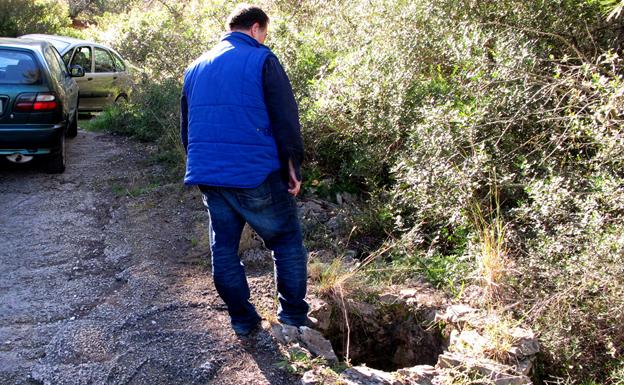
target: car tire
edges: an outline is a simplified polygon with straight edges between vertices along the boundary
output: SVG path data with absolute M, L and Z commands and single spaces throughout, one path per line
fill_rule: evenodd
M 51 174 L 59 174 L 64 172 L 66 167 L 65 139 L 65 135 L 61 135 L 61 141 L 59 150 L 49 155 L 48 162 L 46 166 L 46 171 Z
M 76 109 L 72 120 L 68 126 L 67 129 L 66 133 L 66 137 L 73 138 L 77 136 L 78 130 L 78 110 Z

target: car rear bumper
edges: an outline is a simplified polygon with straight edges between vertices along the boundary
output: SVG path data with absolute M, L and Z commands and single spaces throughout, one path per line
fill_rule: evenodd
M 60 147 L 61 139 L 61 135 L 64 135 L 64 123 L 53 125 L 21 125 L 17 126 L 7 125 L 0 125 L 0 155 L 19 153 L 26 155 L 39 154 L 46 154 L 55 151 Z

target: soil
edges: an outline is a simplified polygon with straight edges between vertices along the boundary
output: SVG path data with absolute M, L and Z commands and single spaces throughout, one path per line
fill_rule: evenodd
M 68 165 L 65 174 L 45 175 L 41 162 L 21 165 L 0 164 L 0 332 L 0 385 L 164 384 L 271 384 L 286 385 L 299 383 L 299 378 L 275 366 L 283 357 L 266 328 L 249 339 L 239 339 L 232 332 L 224 305 L 214 289 L 207 258 L 206 215 L 197 191 L 168 181 L 161 166 L 148 161 L 155 150 L 149 146 L 106 134 L 80 131 L 78 137 L 67 141 Z M 275 311 L 274 290 L 271 261 L 265 258 L 248 265 L 247 270 L 253 300 L 264 317 L 271 318 Z

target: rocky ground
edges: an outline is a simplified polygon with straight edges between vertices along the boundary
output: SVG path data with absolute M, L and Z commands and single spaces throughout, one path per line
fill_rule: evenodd
M 283 358 L 274 339 L 266 330 L 247 340 L 240 340 L 231 331 L 224 306 L 216 294 L 210 277 L 205 230 L 206 216 L 197 192 L 182 188 L 179 183 L 165 184 L 160 167 L 148 162 L 153 149 L 126 139 L 103 134 L 80 131 L 78 137 L 68 141 L 68 169 L 61 175 L 46 175 L 38 163 L 23 166 L 0 164 L 0 342 L 0 385 L 161 384 L 297 384 L 301 379 L 276 366 Z M 274 313 L 272 263 L 260 254 L 247 267 L 254 301 L 265 317 L 271 318 Z

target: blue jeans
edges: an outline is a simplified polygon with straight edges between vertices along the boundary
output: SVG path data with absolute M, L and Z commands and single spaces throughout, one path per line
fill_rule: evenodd
M 279 303 L 278 318 L 280 322 L 300 327 L 306 320 L 309 307 L 305 300 L 307 281 L 307 252 L 304 246 L 294 197 L 287 192 L 288 185 L 281 177 L 279 172 L 273 172 L 259 187 L 248 189 L 202 186 L 203 199 L 210 215 L 210 233 L 212 260 L 212 271 L 215 287 L 227 306 L 233 328 L 236 332 L 244 333 L 254 327 L 261 319 L 253 305 L 249 302 L 250 292 L 243 265 L 238 254 L 238 248 L 245 221 L 258 233 L 273 254 L 275 278 Z

